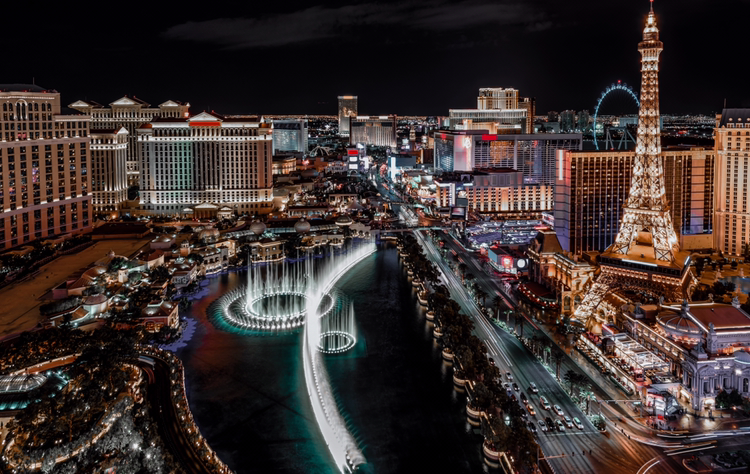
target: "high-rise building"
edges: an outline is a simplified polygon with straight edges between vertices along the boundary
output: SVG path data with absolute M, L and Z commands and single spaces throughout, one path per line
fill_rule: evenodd
M 558 112 L 554 111 L 549 111 L 547 115 L 547 121 L 550 122 L 559 122 L 560 118 L 560 114 Z
M 536 114 L 536 103 L 535 98 L 521 98 L 519 101 L 519 108 L 526 110 L 526 122 L 525 133 L 529 134 L 534 133 L 534 118 Z
M 123 204 L 127 199 L 128 186 L 126 170 L 127 166 L 128 132 L 124 126 L 117 129 L 99 129 L 91 131 L 91 183 L 92 205 L 96 213 L 108 213 L 116 217 Z
M 397 144 L 397 115 L 386 115 L 384 116 L 358 116 L 351 119 L 350 138 L 350 143 L 353 144 L 361 143 L 366 145 L 396 148 Z
M 525 183 L 522 172 L 511 169 L 496 168 L 487 170 L 468 172 L 443 173 L 433 179 L 436 186 L 435 203 L 440 209 L 456 206 L 459 199 L 464 198 L 470 211 L 482 214 L 492 214 L 495 218 L 516 219 L 542 218 L 541 212 L 551 212 L 553 204 L 553 188 L 549 186 Z
M 562 248 L 575 254 L 591 251 L 604 251 L 614 242 L 623 213 L 623 208 L 629 192 L 635 158 L 635 151 L 560 151 L 558 155 L 555 190 L 554 227 Z M 707 249 L 712 247 L 713 211 L 714 151 L 696 147 L 671 147 L 661 151 L 664 169 L 665 192 L 671 207 L 671 216 L 675 232 L 679 235 L 681 246 L 686 249 Z
M 138 128 L 138 143 L 141 149 L 141 211 L 145 214 L 160 214 L 205 217 L 232 214 L 264 214 L 272 211 L 272 131 L 269 124 L 263 123 L 256 116 L 226 116 L 203 112 L 188 118 L 156 118 Z
M 619 294 L 620 303 L 629 301 L 636 295 L 639 303 L 661 301 L 681 301 L 688 298 L 692 288 L 697 282 L 690 269 L 688 252 L 681 252 L 666 192 L 666 183 L 660 139 L 659 116 L 659 85 L 658 81 L 659 57 L 663 48 L 653 8 L 649 13 L 643 33 L 643 41 L 637 46 L 642 57 L 641 76 L 641 94 L 635 156 L 633 161 L 630 190 L 623 207 L 619 230 L 612 245 L 598 257 L 600 275 L 574 313 L 575 319 L 591 330 L 600 331 L 599 323 L 605 322 L 609 317 L 602 304 L 611 294 Z
M 564 133 L 571 132 L 575 130 L 575 111 L 571 110 L 566 110 L 561 112 L 559 117 L 560 125 L 560 131 Z
M 518 90 L 510 88 L 481 88 L 477 100 L 478 109 L 449 109 L 449 116 L 450 128 L 454 130 L 484 130 L 491 134 L 506 133 L 527 133 L 533 129 L 533 115 L 529 115 L 529 110 L 535 107 L 533 99 L 522 99 L 523 105 L 519 105 Z
M 750 153 L 750 108 L 725 109 L 717 117 L 715 133 L 716 167 L 716 201 L 714 240 L 715 247 L 730 256 L 747 255 L 746 245 L 750 242 L 750 214 L 748 210 L 748 178 L 750 178 L 750 167 L 748 161 Z
M 2 111 L 0 118 L 0 248 L 8 248 L 52 235 L 83 231 L 91 227 L 91 199 L 89 183 L 90 157 L 90 116 L 75 111 L 61 110 L 59 92 L 28 84 L 0 84 L 0 100 Z
M 137 136 L 136 130 L 142 125 L 158 117 L 184 118 L 188 116 L 190 104 L 176 101 L 169 100 L 155 107 L 151 107 L 149 103 L 135 97 L 125 96 L 109 104 L 108 108 L 94 101 L 79 100 L 69 105 L 69 107 L 91 116 L 91 128 L 109 130 L 124 127 L 128 133 L 127 166 L 127 177 L 129 186 L 138 185 L 140 159 L 138 155 Z
M 575 134 L 490 134 L 485 130 L 458 131 L 454 130 L 437 130 L 433 132 L 435 156 L 435 168 L 444 171 L 467 171 L 494 168 L 510 168 L 522 172 L 525 183 L 543 184 L 551 188 L 555 186 L 556 150 L 582 150 L 582 135 Z
M 576 128 L 582 133 L 586 133 L 590 128 L 590 115 L 588 110 L 583 110 L 578 113 Z
M 518 109 L 519 97 L 518 90 L 511 88 L 480 88 L 477 103 L 477 109 L 482 110 L 493 110 Z
M 338 115 L 339 135 L 343 137 L 348 137 L 350 133 L 350 128 L 351 120 L 358 115 L 358 100 L 357 96 L 338 96 Z
M 306 119 L 272 119 L 273 130 L 272 137 L 274 154 L 281 152 L 288 152 L 292 151 L 296 152 L 307 153 L 308 149 L 308 128 Z

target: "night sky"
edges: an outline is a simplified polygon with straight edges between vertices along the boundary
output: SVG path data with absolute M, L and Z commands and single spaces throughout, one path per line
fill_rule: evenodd
M 4 48 L 0 61 L 0 83 L 31 82 L 61 91 L 64 105 L 83 98 L 107 104 L 128 93 L 156 105 L 168 99 L 191 102 L 193 113 L 206 109 L 224 113 L 299 114 L 336 114 L 336 95 L 359 95 L 359 114 L 447 115 L 449 108 L 474 108 L 479 87 L 515 87 L 525 96 L 536 97 L 538 115 L 550 110 L 592 109 L 603 88 L 619 79 L 640 89 L 639 54 L 637 50 L 649 4 L 644 0 L 564 0 L 337 2 L 261 1 L 227 2 L 156 2 L 147 4 L 128 2 L 44 2 L 37 8 L 19 0 L 2 8 Z M 745 64 L 750 0 L 656 0 L 655 9 L 664 47 L 661 65 L 661 108 L 663 113 L 713 113 L 721 109 L 726 98 L 728 107 L 750 106 Z

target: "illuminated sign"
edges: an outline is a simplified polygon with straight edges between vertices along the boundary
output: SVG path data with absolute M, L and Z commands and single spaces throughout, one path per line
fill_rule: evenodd
M 496 135 L 483 134 L 482 136 L 482 140 L 485 141 L 496 141 L 497 139 L 497 135 L 495 134 Z
M 350 156 L 349 159 L 350 162 L 356 162 L 358 161 L 358 157 L 356 156 Z
M 202 126 L 207 127 L 205 126 L 212 127 L 217 127 L 221 125 L 221 123 L 217 121 L 194 121 L 189 123 L 190 128 L 191 127 Z
M 348 151 L 347 149 L 347 154 L 351 156 L 352 155 L 358 155 L 359 153 L 360 152 L 356 149 L 349 149 Z
M 501 260 L 501 263 L 504 268 L 511 268 L 512 266 L 512 262 L 513 262 L 512 258 L 508 256 L 504 256 Z

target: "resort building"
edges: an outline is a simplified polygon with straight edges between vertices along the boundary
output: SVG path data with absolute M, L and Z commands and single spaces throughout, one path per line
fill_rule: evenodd
M 141 213 L 149 215 L 175 215 L 204 218 L 231 215 L 250 215 L 267 214 L 272 210 L 273 194 L 272 167 L 272 136 L 269 124 L 261 123 L 255 116 L 226 116 L 204 112 L 188 118 L 159 118 L 138 128 L 138 142 L 141 149 Z
M 91 187 L 89 181 L 91 167 L 90 136 L 90 117 L 75 111 L 61 109 L 60 94 L 56 91 L 29 84 L 0 84 L 0 249 L 9 248 L 53 235 L 84 231 L 91 227 Z

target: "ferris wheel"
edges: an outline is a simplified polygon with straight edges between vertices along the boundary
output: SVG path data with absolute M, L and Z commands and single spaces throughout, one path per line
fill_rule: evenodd
M 619 100 L 631 98 L 635 103 L 637 108 L 640 108 L 640 102 L 634 90 L 626 84 L 620 81 L 613 83 L 604 90 L 598 100 L 595 108 L 593 120 L 593 139 L 596 149 L 599 150 L 599 146 L 596 127 L 599 114 L 603 104 L 606 99 L 608 103 L 617 99 Z M 622 137 L 621 144 L 627 141 L 629 136 L 631 140 L 635 141 L 627 128 L 623 126 L 615 127 L 606 127 L 606 139 L 607 145 L 613 142 L 610 133 L 613 129 L 622 132 Z

